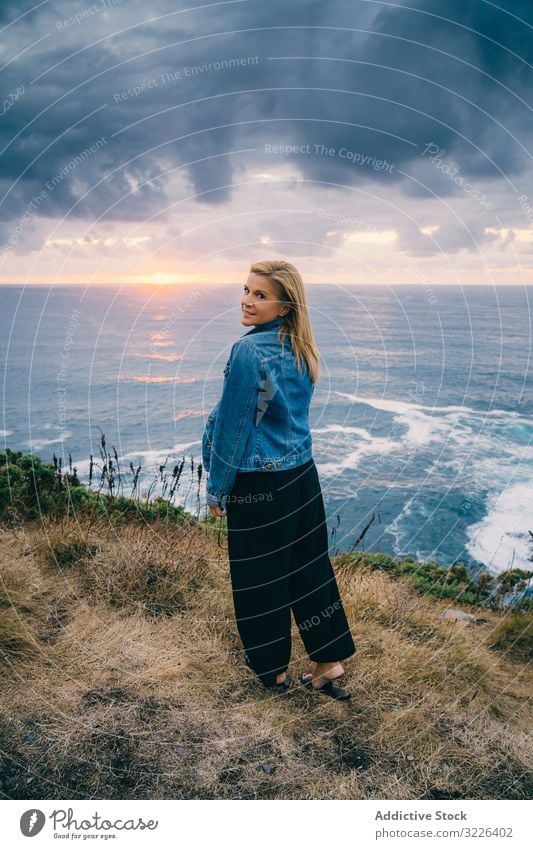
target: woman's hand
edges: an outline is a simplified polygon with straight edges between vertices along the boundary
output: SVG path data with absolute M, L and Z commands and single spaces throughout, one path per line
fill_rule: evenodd
M 217 517 L 221 517 L 226 516 L 226 514 L 219 506 L 209 505 L 209 507 L 211 514 Z

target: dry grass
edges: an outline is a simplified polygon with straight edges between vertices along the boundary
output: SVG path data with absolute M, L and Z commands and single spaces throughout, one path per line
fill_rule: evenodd
M 486 622 L 465 627 L 441 618 L 447 603 L 416 594 L 406 581 L 336 562 L 336 573 L 358 650 L 345 664 L 352 700 L 341 704 L 295 686 L 286 696 L 265 691 L 244 664 L 234 621 L 226 552 L 211 529 L 171 529 L 163 523 L 110 531 L 94 528 L 87 546 L 84 529 L 64 525 L 4 533 L 0 538 L 0 670 L 3 680 L 0 698 L 0 792 L 3 798 L 308 799 L 530 798 L 533 790 L 529 700 L 532 678 L 528 665 L 513 652 L 511 637 L 496 651 L 503 617 L 484 611 Z M 295 626 L 291 670 L 294 677 L 310 667 Z
M 500 622 L 493 632 L 490 642 L 491 647 L 504 651 L 516 660 L 530 663 L 533 659 L 533 616 L 517 614 L 506 618 Z

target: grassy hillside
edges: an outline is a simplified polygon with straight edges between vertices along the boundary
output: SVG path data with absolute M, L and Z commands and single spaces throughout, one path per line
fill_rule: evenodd
M 368 799 L 531 798 L 533 790 L 530 695 L 531 691 L 532 613 L 502 613 L 455 601 L 449 582 L 444 598 L 433 598 L 416 585 L 416 565 L 402 569 L 396 561 L 357 554 L 336 557 L 334 567 L 358 650 L 344 665 L 353 700 L 344 704 L 296 686 L 286 695 L 265 691 L 244 663 L 233 614 L 225 540 L 215 522 L 177 521 L 155 515 L 117 523 L 104 513 L 53 513 L 5 526 L 0 534 L 0 792 L 2 798 L 213 798 Z M 292 676 L 311 668 L 294 625 Z M 484 620 L 463 625 L 441 615 L 447 607 L 458 607 Z

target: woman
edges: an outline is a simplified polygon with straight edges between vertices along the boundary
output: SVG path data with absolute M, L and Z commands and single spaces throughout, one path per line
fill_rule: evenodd
M 340 661 L 354 654 L 356 649 L 348 626 L 328 552 L 328 538 L 322 493 L 312 454 L 312 440 L 308 420 L 309 406 L 319 370 L 319 356 L 310 323 L 302 278 L 294 266 L 284 261 L 265 261 L 252 265 L 241 297 L 242 325 L 252 328 L 233 344 L 225 369 L 222 397 L 208 417 L 202 441 L 203 464 L 208 473 L 207 500 L 212 515 L 227 516 L 229 560 L 236 621 L 248 664 L 266 687 L 287 690 L 292 682 L 287 672 L 291 649 L 291 608 L 314 670 L 301 676 L 302 684 L 338 699 L 349 699 L 351 694 L 333 683 L 345 673 Z

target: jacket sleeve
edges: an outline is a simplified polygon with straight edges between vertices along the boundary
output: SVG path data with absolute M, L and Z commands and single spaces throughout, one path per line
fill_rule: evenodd
M 243 456 L 247 440 L 253 428 L 261 379 L 261 369 L 255 346 L 245 341 L 238 340 L 233 346 L 226 368 L 222 396 L 217 406 L 217 412 L 211 441 L 208 479 L 206 489 L 207 503 L 226 510 L 227 498 L 233 487 L 238 469 Z
M 209 473 L 211 454 L 211 448 L 212 436 L 217 414 L 219 403 L 218 402 L 208 415 L 202 438 L 202 462 L 206 473 Z

